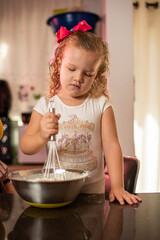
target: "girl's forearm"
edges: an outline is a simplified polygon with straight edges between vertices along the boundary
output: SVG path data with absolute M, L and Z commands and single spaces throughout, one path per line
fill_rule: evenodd
M 47 143 L 47 140 L 45 140 L 40 137 L 40 133 L 39 132 L 33 135 L 24 135 L 21 140 L 20 142 L 20 146 L 23 153 L 30 155 L 38 153 Z
M 124 173 L 123 162 L 123 158 L 121 150 L 119 146 L 113 146 L 113 148 L 109 150 L 108 151 L 106 155 L 106 161 L 109 174 L 110 177 L 111 187 L 112 188 L 124 187 Z

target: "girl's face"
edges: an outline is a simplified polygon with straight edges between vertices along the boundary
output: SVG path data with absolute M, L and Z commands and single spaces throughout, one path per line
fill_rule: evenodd
M 100 54 L 89 51 L 86 51 L 83 49 L 72 45 L 67 47 L 66 48 L 63 55 L 60 72 L 60 78 L 62 90 L 59 95 L 64 98 L 72 99 L 75 98 L 83 99 L 88 96 L 88 91 L 89 91 L 96 77 L 101 60 L 100 59 Z

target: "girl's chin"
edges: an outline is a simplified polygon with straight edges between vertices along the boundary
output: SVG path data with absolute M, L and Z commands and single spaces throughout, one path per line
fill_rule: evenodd
M 74 91 L 70 91 L 66 92 L 61 91 L 58 95 L 62 97 L 62 96 L 67 97 L 68 95 L 68 98 L 71 98 L 76 99 L 74 98 L 79 99 L 85 99 L 88 95 L 88 93 L 82 93 Z
M 74 98 L 79 99 L 84 99 L 89 95 L 87 94 L 83 94 L 81 95 L 77 94 L 74 94 L 70 95 L 70 97 L 76 99 Z

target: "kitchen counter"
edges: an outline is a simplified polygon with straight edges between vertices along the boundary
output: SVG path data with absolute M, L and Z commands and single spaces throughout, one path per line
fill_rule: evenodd
M 74 202 L 67 206 L 55 209 L 41 209 L 30 206 L 26 203 L 16 194 L 0 194 L 0 240 L 17 240 L 21 239 L 26 240 L 59 240 L 63 239 L 70 240 L 106 240 L 110 239 L 117 240 L 121 239 L 126 240 L 133 240 L 131 239 L 140 240 L 158 240 L 160 235 L 160 193 L 145 193 L 139 195 L 144 201 L 135 206 L 128 206 L 130 205 L 121 206 L 117 203 L 108 204 L 110 202 L 101 195 L 88 195 L 80 194 Z

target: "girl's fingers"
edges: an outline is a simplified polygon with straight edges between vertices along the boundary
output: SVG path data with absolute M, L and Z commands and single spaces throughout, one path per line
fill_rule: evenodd
M 59 114 L 56 115 L 56 116 L 58 120 L 60 119 L 61 115 Z
M 109 200 L 110 202 L 114 202 L 115 201 L 115 197 L 113 193 L 110 192 L 109 196 Z
M 117 199 L 121 205 L 125 205 L 125 202 L 123 197 L 121 197 L 117 198 Z
M 139 202 L 135 199 L 130 197 L 131 196 L 127 196 L 123 198 L 125 199 L 125 201 L 130 205 L 137 204 Z
M 137 204 L 139 204 L 137 203 L 143 200 L 137 196 L 133 194 L 125 194 L 124 197 L 125 201 L 130 205 Z
M 136 202 L 142 202 L 142 200 L 139 196 L 132 194 L 132 198 L 134 202 L 138 201 Z
M 120 193 L 118 194 L 117 194 L 116 198 L 121 205 L 125 205 L 125 201 L 123 200 L 125 200 L 124 196 Z
M 58 123 L 49 123 L 46 125 L 47 129 L 56 129 L 57 131 L 58 127 Z
M 53 128 L 58 126 L 58 118 L 56 117 L 53 118 L 49 117 L 48 118 L 47 117 L 43 123 L 45 126 L 46 124 L 50 127 Z
M 142 201 L 142 199 L 140 197 L 134 194 L 132 194 L 124 190 L 121 191 L 113 192 L 110 193 L 110 197 L 109 198 L 110 202 L 113 202 L 116 198 L 118 202 L 122 205 L 125 205 L 123 204 L 128 203 L 130 205 L 139 204 L 137 203 Z

